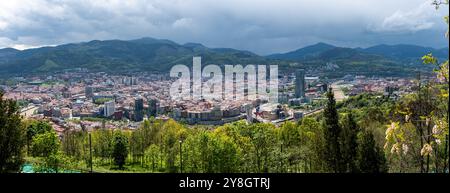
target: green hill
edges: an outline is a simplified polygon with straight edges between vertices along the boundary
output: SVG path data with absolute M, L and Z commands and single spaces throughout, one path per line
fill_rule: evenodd
M 210 48 L 198 43 L 187 43 L 182 45 L 170 40 L 149 38 L 142 38 L 128 41 L 120 40 L 108 40 L 102 41 L 96 40 L 88 42 L 67 44 L 53 47 L 46 47 L 24 50 L 22 51 L 10 48 L 0 49 L 0 76 L 11 76 L 28 74 L 51 73 L 77 68 L 84 68 L 90 71 L 101 71 L 114 73 L 152 71 L 167 72 L 176 64 L 192 65 L 192 56 L 201 56 L 203 65 L 212 64 L 278 64 L 280 70 L 289 72 L 298 68 L 312 69 L 320 75 L 333 77 L 348 74 L 359 74 L 389 76 L 412 76 L 417 69 L 428 68 L 420 63 L 420 57 L 430 52 L 436 53 L 440 58 L 448 54 L 448 48 L 439 50 L 417 46 L 405 45 L 390 46 L 380 45 L 364 49 L 360 48 L 355 49 L 339 47 L 323 43 L 313 45 L 282 54 L 275 54 L 264 57 L 251 52 L 229 48 Z M 329 70 L 325 68 L 328 63 L 338 64 L 339 68 Z
M 201 56 L 204 64 L 212 63 L 219 64 L 264 64 L 270 61 L 263 57 L 250 52 L 232 49 L 213 49 L 205 47 L 199 44 L 190 44 L 180 45 L 169 40 L 162 40 L 150 38 L 143 38 L 129 41 L 116 40 L 98 41 L 98 40 L 82 43 L 61 45 L 54 47 L 46 47 L 15 52 L 1 55 L 0 64 L 0 73 L 5 74 L 16 74 L 29 73 L 50 72 L 67 69 L 76 68 L 86 68 L 92 71 L 105 71 L 109 72 L 126 71 L 159 71 L 164 72 L 169 71 L 172 66 L 178 64 L 192 65 L 192 56 Z

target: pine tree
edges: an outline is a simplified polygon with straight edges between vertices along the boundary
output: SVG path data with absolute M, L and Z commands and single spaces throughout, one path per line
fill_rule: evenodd
M 341 149 L 343 158 L 343 161 L 345 165 L 345 171 L 350 172 L 357 172 L 357 167 L 356 163 L 357 157 L 357 147 L 358 149 L 357 136 L 359 131 L 359 127 L 354 119 L 353 114 L 350 112 L 345 119 L 343 125 L 341 139 L 342 137 L 342 145 Z
M 119 169 L 123 169 L 124 164 L 125 166 L 125 161 L 127 157 L 128 153 L 128 141 L 127 137 L 121 132 L 119 131 L 115 133 L 114 140 L 113 152 L 112 155 L 114 159 L 115 164 L 117 165 Z
M 336 107 L 336 102 L 331 87 L 327 93 L 328 102 L 324 110 L 324 119 L 325 117 L 324 126 L 325 152 L 324 153 L 326 163 L 329 170 L 333 172 L 343 172 L 344 169 L 342 159 L 340 147 L 340 143 L 341 127 L 339 126 L 339 122 L 338 113 Z
M 358 165 L 360 172 L 365 173 L 382 173 L 387 172 L 388 169 L 384 153 L 376 144 L 372 133 L 368 131 L 360 132 L 359 138 L 358 157 Z

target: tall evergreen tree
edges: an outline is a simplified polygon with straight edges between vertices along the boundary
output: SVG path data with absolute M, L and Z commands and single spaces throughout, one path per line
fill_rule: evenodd
M 350 112 L 346 117 L 343 122 L 342 135 L 341 134 L 342 141 L 342 145 L 341 149 L 342 153 L 343 161 L 345 165 L 345 170 L 348 172 L 357 172 L 357 166 L 356 162 L 357 158 L 357 147 L 358 149 L 357 136 L 359 131 L 359 127 L 354 119 L 353 114 Z
M 342 163 L 341 148 L 340 150 L 341 145 L 340 141 L 341 129 L 339 122 L 338 113 L 336 107 L 336 102 L 331 87 L 327 93 L 328 102 L 324 110 L 324 119 L 325 117 L 324 126 L 324 133 L 325 147 L 324 158 L 326 162 L 328 169 L 333 172 L 343 172 L 345 168 L 344 168 Z
M 128 154 L 128 138 L 121 132 L 116 132 L 114 138 L 114 143 L 112 156 L 113 156 L 115 164 L 117 165 L 119 169 L 123 169 L 123 167 L 125 164 L 126 159 Z
M 10 100 L 9 99 L 5 100 L 3 98 L 3 94 L 4 93 L 0 92 L 0 173 L 9 172 L 15 172 L 19 170 L 21 165 L 23 161 L 23 155 L 22 150 L 26 143 L 26 133 L 24 127 L 22 127 L 18 106 L 16 105 L 16 101 Z
M 388 171 L 388 167 L 386 161 L 384 153 L 381 148 L 376 145 L 373 135 L 370 131 L 362 131 L 359 136 L 358 157 L 358 167 L 361 172 L 366 173 L 384 173 Z

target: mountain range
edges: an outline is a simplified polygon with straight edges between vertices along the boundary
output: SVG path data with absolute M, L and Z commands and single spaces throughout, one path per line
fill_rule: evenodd
M 448 58 L 449 50 L 448 48 L 436 49 L 435 48 L 404 44 L 392 45 L 381 44 L 366 48 L 346 48 L 338 47 L 324 43 L 318 43 L 316 44 L 285 53 L 268 55 L 267 58 L 277 59 L 292 60 L 300 61 L 320 58 L 325 59 L 350 58 L 384 57 L 389 59 L 398 60 L 415 60 L 419 59 L 426 54 L 431 53 L 438 58 L 442 58 L 443 59 Z
M 111 71 L 115 72 L 124 71 L 169 71 L 172 66 L 178 64 L 192 64 L 192 56 L 202 56 L 202 62 L 208 63 L 227 64 L 234 64 L 235 62 L 250 63 L 263 63 L 267 59 L 250 52 L 226 48 L 208 48 L 200 44 L 194 43 L 189 43 L 181 45 L 169 40 L 145 38 L 127 41 L 119 40 L 93 41 L 81 43 L 68 44 L 52 47 L 45 47 L 25 50 L 21 51 L 10 48 L 0 49 L 0 73 L 32 73 L 49 72 L 75 68 L 86 68 L 93 71 Z
M 149 38 L 142 38 L 134 40 L 108 40 L 102 41 L 96 40 L 88 42 L 66 44 L 53 47 L 45 47 L 23 50 L 18 50 L 11 48 L 0 49 L 0 75 L 56 72 L 67 69 L 80 68 L 86 68 L 92 71 L 121 72 L 144 71 L 153 71 L 168 72 L 173 65 L 180 64 L 192 65 L 192 56 L 202 56 L 202 64 L 279 64 L 283 70 L 300 67 L 323 65 L 327 62 L 333 62 L 343 65 L 352 64 L 349 72 L 364 70 L 374 71 L 369 67 L 383 67 L 383 70 L 394 67 L 400 70 L 405 63 L 420 63 L 420 58 L 430 52 L 439 58 L 448 59 L 448 48 L 438 49 L 412 45 L 378 45 L 367 48 L 345 48 L 323 43 L 319 43 L 286 53 L 263 56 L 247 51 L 228 48 L 210 48 L 198 43 L 179 44 L 170 40 Z M 292 65 L 293 61 L 302 65 Z

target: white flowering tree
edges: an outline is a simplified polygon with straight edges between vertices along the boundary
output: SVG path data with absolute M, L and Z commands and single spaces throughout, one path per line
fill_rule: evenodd
M 434 71 L 436 75 L 435 79 L 429 82 L 424 87 L 421 83 L 419 75 L 418 88 L 418 92 L 412 97 L 413 99 L 409 101 L 397 111 L 397 119 L 390 124 L 386 131 L 386 142 L 384 147 L 386 151 L 399 160 L 400 172 L 404 165 L 408 156 L 412 157 L 413 162 L 415 160 L 420 167 L 420 172 L 448 172 L 448 156 L 449 114 L 448 110 L 449 92 L 449 66 L 448 59 L 442 63 L 430 53 L 421 58 L 424 64 L 435 65 Z M 437 9 L 444 5 L 448 6 L 449 0 L 442 1 L 434 0 L 432 3 Z M 443 18 L 448 26 L 449 20 L 448 15 Z M 448 42 L 448 29 L 445 35 Z

